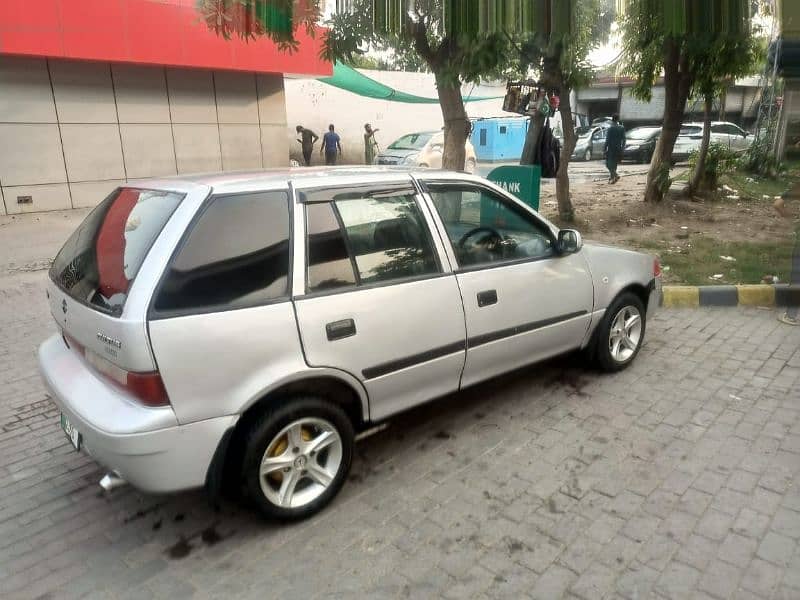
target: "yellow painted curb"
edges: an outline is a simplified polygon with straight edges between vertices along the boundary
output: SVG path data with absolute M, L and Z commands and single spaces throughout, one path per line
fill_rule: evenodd
M 771 285 L 757 285 L 737 285 L 738 301 L 739 305 L 758 306 L 775 306 L 775 288 Z
M 695 286 L 665 286 L 662 291 L 663 297 L 662 303 L 664 307 L 699 307 L 699 288 Z

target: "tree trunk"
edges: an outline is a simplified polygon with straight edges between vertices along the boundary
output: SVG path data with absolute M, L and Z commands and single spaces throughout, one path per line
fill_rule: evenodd
M 543 126 L 544 126 L 545 118 L 536 106 L 531 116 L 520 161 L 520 165 L 533 165 L 537 152 L 537 147 Z
M 571 88 L 562 83 L 560 87 L 560 101 L 559 110 L 561 117 L 562 129 L 564 137 L 564 142 L 561 149 L 559 168 L 556 175 L 556 192 L 559 216 L 560 220 L 568 222 L 574 221 L 574 209 L 571 201 L 568 171 L 569 161 L 577 140 L 575 133 L 570 98 Z
M 465 145 L 469 132 L 469 122 L 466 113 L 460 87 L 457 83 L 453 84 L 442 80 L 439 73 L 436 73 L 437 90 L 444 123 L 444 143 L 442 163 L 442 168 L 450 170 L 465 170 Z
M 656 145 L 647 178 L 644 202 L 661 202 L 666 191 L 663 170 L 668 170 L 670 165 L 675 141 L 679 133 L 686 105 L 693 80 L 693 76 L 689 70 L 688 60 L 686 56 L 682 55 L 679 42 L 669 37 L 665 44 L 664 76 L 665 98 L 664 114 L 662 132 Z
M 710 140 L 711 115 L 713 100 L 713 95 L 707 94 L 704 100 L 704 125 L 703 134 L 695 167 L 691 177 L 690 182 L 687 188 L 687 195 L 691 197 L 697 192 L 705 190 L 707 183 L 705 175 L 705 170 Z

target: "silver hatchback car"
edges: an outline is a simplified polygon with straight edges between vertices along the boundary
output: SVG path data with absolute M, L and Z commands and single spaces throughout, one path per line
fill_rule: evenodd
M 583 244 L 577 231 L 559 229 L 498 187 L 478 177 L 454 172 L 333 168 L 238 173 L 152 181 L 118 189 L 93 210 L 56 255 L 46 294 L 60 332 L 41 344 L 38 356 L 42 375 L 62 413 L 61 425 L 75 449 L 87 452 L 121 480 L 150 492 L 169 492 L 206 485 L 215 492 L 224 480 L 241 487 L 265 515 L 283 519 L 303 518 L 323 508 L 341 488 L 350 466 L 356 432 L 411 407 L 562 352 L 583 349 L 609 372 L 629 366 L 643 343 L 647 315 L 660 303 L 660 266 L 653 257 L 633 251 Z

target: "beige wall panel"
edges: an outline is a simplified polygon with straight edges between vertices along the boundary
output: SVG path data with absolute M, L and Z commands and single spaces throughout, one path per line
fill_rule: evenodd
M 46 59 L 0 56 L 0 122 L 49 123 L 57 122 Z
M 259 125 L 221 124 L 219 128 L 222 151 L 222 164 L 225 171 L 248 169 L 257 169 L 262 167 Z
M 170 106 L 173 123 L 217 123 L 217 118 L 212 77 L 211 71 L 180 69 L 167 69 L 167 80 Z
M 261 141 L 264 160 L 264 167 L 268 168 L 275 167 L 285 167 L 289 165 L 289 151 L 288 142 L 285 133 L 285 124 L 272 125 L 264 124 L 261 127 Z
M 75 208 L 88 207 L 94 207 L 108 196 L 115 188 L 125 185 L 125 181 L 121 179 L 115 180 L 95 182 L 71 183 L 70 186 L 73 204 Z
M 8 214 L 14 214 L 67 209 L 71 208 L 69 189 L 66 183 L 59 184 L 3 187 L 3 194 Z M 33 201 L 29 204 L 18 204 L 17 196 L 30 196 Z
M 259 114 L 261 123 L 286 125 L 286 109 L 283 79 L 282 75 L 257 74 L 257 86 L 259 110 Z
M 54 124 L 0 124 L 0 185 L 26 185 L 65 182 L 66 176 L 60 142 L 58 126 Z
M 105 63 L 53 60 L 49 63 L 59 121 L 63 123 L 113 123 L 117 121 L 116 110 L 109 64 Z
M 114 65 L 112 69 L 119 119 L 119 123 L 170 123 L 170 113 L 167 97 L 165 76 L 163 68 L 132 65 Z
M 74 182 L 120 179 L 125 177 L 122 154 L 120 144 L 119 129 L 117 125 L 86 124 L 79 124 L 61 125 L 62 137 L 69 181 Z
M 254 74 L 250 73 L 228 72 L 214 72 L 217 108 L 220 123 L 258 123 L 258 102 L 256 90 L 256 82 Z
M 222 171 L 220 150 L 218 126 L 214 124 L 174 124 L 173 129 L 177 159 L 177 169 L 179 174 Z
M 173 175 L 177 174 L 171 128 L 169 124 L 121 124 L 120 128 L 126 173 L 128 178 L 137 178 Z

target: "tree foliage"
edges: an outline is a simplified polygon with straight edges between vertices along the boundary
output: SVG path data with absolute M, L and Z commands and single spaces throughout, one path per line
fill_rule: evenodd
M 664 184 L 664 166 L 669 164 L 688 99 L 693 92 L 707 98 L 707 90 L 713 90 L 722 80 L 739 75 L 741 71 L 751 68 L 752 55 L 742 49 L 749 48 L 752 38 L 750 23 L 751 0 L 715 0 L 709 3 L 692 0 L 625 0 L 621 17 L 624 71 L 635 81 L 630 93 L 641 100 L 651 101 L 653 87 L 663 73 L 665 94 L 663 126 L 652 160 L 645 191 L 645 200 L 656 202 L 662 199 L 668 186 Z

